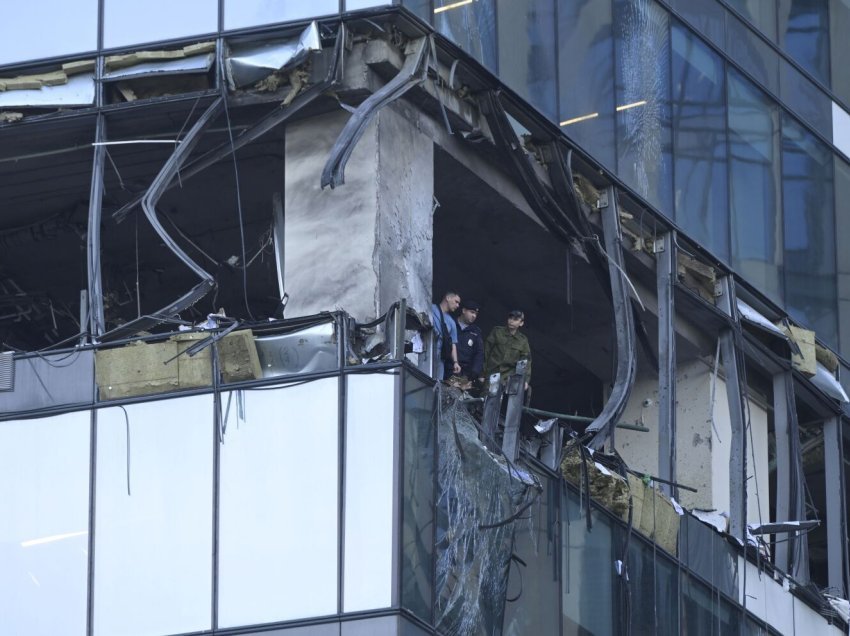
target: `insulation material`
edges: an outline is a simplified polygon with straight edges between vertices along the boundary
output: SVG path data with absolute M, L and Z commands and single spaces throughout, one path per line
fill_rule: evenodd
M 262 378 L 262 370 L 253 334 L 250 330 L 233 331 L 217 343 L 222 381 L 227 382 L 235 382 Z
M 160 62 L 185 58 L 215 51 L 215 42 L 205 42 L 186 46 L 181 49 L 171 50 L 138 51 L 126 54 L 110 56 L 105 59 L 105 68 L 108 72 L 145 63 Z
M 102 401 L 212 385 L 211 349 L 207 348 L 194 356 L 182 355 L 175 357 L 207 334 L 181 334 L 165 342 L 150 343 L 136 342 L 120 348 L 99 350 L 96 354 L 96 377 Z
M 801 353 L 792 353 L 791 360 L 795 369 L 810 377 L 814 376 L 817 371 L 817 359 L 815 337 L 815 332 L 798 327 L 794 325 L 778 325 L 788 337 L 796 343 Z

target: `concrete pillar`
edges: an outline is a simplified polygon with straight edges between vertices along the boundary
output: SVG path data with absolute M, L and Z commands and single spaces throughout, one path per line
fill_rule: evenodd
M 284 217 L 285 221 L 284 257 L 286 274 L 285 289 L 290 297 L 285 316 L 293 317 L 342 308 L 361 322 L 382 314 L 396 300 L 405 297 L 412 308 L 423 312 L 430 306 L 432 271 L 433 142 L 391 108 L 384 108 L 357 143 L 347 166 L 344 185 L 332 190 L 319 188 L 320 174 L 332 146 L 350 114 L 337 112 L 307 119 L 289 125 L 286 132 Z
M 697 493 L 679 490 L 680 503 L 687 508 L 713 509 L 729 512 L 730 459 L 732 435 L 725 382 L 721 376 L 716 381 L 713 408 L 711 398 L 712 368 L 701 360 L 678 363 L 676 378 L 677 401 L 676 406 L 677 437 L 676 442 L 676 473 L 678 482 L 698 489 Z M 617 448 L 630 468 L 654 475 L 658 465 L 658 379 L 652 374 L 641 374 L 635 384 L 628 406 L 620 421 L 628 423 L 641 422 L 650 429 L 649 433 L 620 429 L 617 433 Z M 748 445 L 748 503 L 747 518 L 749 522 L 768 521 L 769 507 L 767 412 L 762 406 L 750 400 L 749 407 L 754 443 Z

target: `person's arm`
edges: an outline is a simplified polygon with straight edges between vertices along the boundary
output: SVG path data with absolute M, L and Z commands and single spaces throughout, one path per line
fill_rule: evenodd
M 448 319 L 447 323 L 452 343 L 452 360 L 453 364 L 452 369 L 454 374 L 460 374 L 461 368 L 458 359 L 457 343 L 458 341 L 458 330 L 456 322 L 452 319 Z
M 452 348 L 453 372 L 455 374 L 461 374 L 461 368 L 458 360 L 457 345 L 453 343 Z
M 527 361 L 525 380 L 526 390 L 527 390 L 530 384 L 531 373 L 532 365 L 532 356 L 529 342 L 526 337 L 525 344 L 525 354 Z

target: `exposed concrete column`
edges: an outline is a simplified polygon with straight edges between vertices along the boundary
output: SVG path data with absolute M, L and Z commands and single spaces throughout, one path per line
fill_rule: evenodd
M 292 317 L 343 308 L 358 320 L 364 321 L 382 314 L 396 300 L 405 296 L 410 306 L 418 311 L 428 310 L 431 297 L 432 261 L 433 142 L 390 108 L 384 108 L 358 142 L 348 163 L 345 184 L 335 189 L 320 189 L 320 175 L 330 149 L 350 115 L 341 111 L 296 122 L 287 126 L 286 141 L 284 214 L 285 218 L 285 288 L 290 297 L 286 315 Z

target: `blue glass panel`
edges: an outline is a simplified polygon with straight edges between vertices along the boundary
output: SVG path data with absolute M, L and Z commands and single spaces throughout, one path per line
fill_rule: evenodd
M 685 20 L 716 45 L 722 49 L 725 45 L 725 21 L 726 9 L 716 0 L 670 0 L 670 4 L 679 14 Z
M 846 247 L 842 238 L 850 236 L 850 164 L 834 155 L 835 198 L 836 210 L 836 240 L 838 242 L 837 259 L 839 319 L 841 354 L 850 361 L 850 251 Z M 850 392 L 850 371 L 842 373 L 842 378 Z
M 241 28 L 307 18 L 337 13 L 339 9 L 339 0 L 300 0 L 285 2 L 271 2 L 267 0 L 224 0 L 224 29 L 230 29 Z
M 729 170 L 730 207 L 732 235 L 732 260 L 734 268 L 759 289 L 774 300 L 781 303 L 782 230 L 779 209 L 779 138 L 778 107 L 748 81 L 737 73 L 730 70 L 727 80 L 730 163 Z
M 556 99 L 556 82 L 555 11 L 554 0 L 512 0 L 511 2 L 498 4 L 498 38 L 502 44 L 499 49 L 499 71 L 501 79 L 551 119 L 555 119 L 557 111 Z
M 498 56 L 496 44 L 496 9 L 494 0 L 479 0 L 465 4 L 454 0 L 434 0 L 434 24 L 437 30 L 446 36 L 471 55 L 494 72 L 498 71 Z
M 514 554 L 522 561 L 516 560 L 512 563 L 509 578 L 503 630 L 504 636 L 524 636 L 530 634 L 557 634 L 560 617 L 558 609 L 558 536 L 557 519 L 559 491 L 557 482 L 543 475 L 537 474 L 543 486 L 543 491 L 516 528 L 514 538 Z
M 675 165 L 675 177 L 674 190 L 677 222 L 689 236 L 699 241 L 723 259 L 729 259 L 727 162 L 725 102 L 725 74 L 722 60 L 684 28 L 675 25 L 672 30 L 672 103 L 671 107 Z
M 559 73 L 559 121 L 564 132 L 581 146 L 591 152 L 594 158 L 612 169 L 616 167 L 616 158 L 614 136 L 614 53 L 611 5 L 607 2 L 592 2 L 582 3 L 560 0 L 558 7 Z
M 563 566 L 562 589 L 562 628 L 564 634 L 590 634 L 607 635 L 614 634 L 614 570 L 613 563 L 616 558 L 614 550 L 611 522 L 603 515 L 595 511 L 591 512 L 593 523 L 592 531 L 588 531 L 584 514 L 577 495 L 565 487 L 562 499 L 562 562 Z
M 434 562 L 434 490 L 435 446 L 434 389 L 407 371 L 405 375 L 404 412 L 404 464 L 402 526 L 402 605 L 427 623 L 431 624 L 431 616 Z
M 431 9 L 431 4 L 430 0 L 403 0 L 402 5 L 419 17 L 428 23 L 432 23 L 433 15 Z
M 41 0 L 37 2 L 28 2 L 4 4 L 0 27 L 0 64 L 4 64 L 96 50 L 97 46 L 98 20 L 98 0 Z
M 748 25 L 730 13 L 727 16 L 727 36 L 726 51 L 730 57 L 755 79 L 776 95 L 779 91 L 779 54 L 749 29 Z
M 829 84 L 829 31 L 828 0 L 779 0 L 779 26 L 780 44 L 787 53 L 804 68 L 825 84 Z
M 830 0 L 829 11 L 830 42 L 831 54 L 831 90 L 846 104 L 850 104 L 850 73 L 847 69 L 850 62 L 850 49 L 847 42 L 847 35 L 850 31 L 850 4 L 844 0 Z
M 183 0 L 179 3 L 168 0 L 105 0 L 104 5 L 104 47 L 115 47 L 215 32 L 218 30 L 218 4 L 216 0 Z
M 680 634 L 678 613 L 679 600 L 678 570 L 675 565 L 653 550 L 652 546 L 633 536 L 629 543 L 628 570 L 630 585 L 631 628 L 633 634 L 653 634 L 657 636 L 674 636 Z
M 780 96 L 792 111 L 828 139 L 832 139 L 832 101 L 821 89 L 783 58 L 780 62 Z
M 784 207 L 785 289 L 786 305 L 790 314 L 812 329 L 829 344 L 837 345 L 835 234 L 833 175 L 833 160 L 831 150 L 786 114 L 783 118 L 782 137 L 782 175 Z
M 665 214 L 672 216 L 672 173 L 670 115 L 670 47 L 668 23 L 668 14 L 657 5 L 645 0 L 616 0 L 614 7 L 615 16 L 616 86 L 616 106 L 618 165 L 618 175 L 639 194 Z
M 725 0 L 727 4 L 731 6 L 736 10 L 749 22 L 770 39 L 775 42 L 777 38 L 776 32 L 777 26 L 777 8 L 775 0 Z

